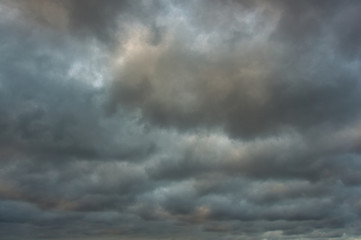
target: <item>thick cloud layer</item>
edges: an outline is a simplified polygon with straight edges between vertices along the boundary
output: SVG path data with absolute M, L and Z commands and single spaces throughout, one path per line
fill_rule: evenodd
M 336 50 L 334 32 L 328 31 L 324 34 L 306 33 L 301 34 L 313 38 L 312 46 L 308 44 L 306 39 L 291 40 L 289 35 L 295 35 L 283 29 L 295 19 L 289 20 L 270 6 L 264 6 L 262 11 L 250 9 L 231 10 L 230 16 L 222 15 L 215 21 L 217 25 L 202 28 L 204 19 L 190 19 L 188 23 L 183 19 L 177 20 L 176 13 L 171 13 L 168 21 L 173 21 L 162 45 L 153 46 L 146 41 L 147 30 L 135 32 L 125 45 L 125 49 L 119 63 L 118 78 L 115 82 L 112 106 L 119 102 L 141 109 L 146 118 L 158 125 L 174 126 L 181 129 L 185 129 L 203 125 L 224 127 L 227 133 L 235 137 L 253 137 L 277 132 L 285 128 L 295 128 L 302 131 L 328 124 L 332 127 L 348 122 L 358 115 L 359 90 L 358 71 L 350 71 L 350 62 L 345 62 L 340 52 Z M 208 9 L 216 14 L 217 9 Z M 295 24 L 294 28 L 298 29 L 302 27 Z
M 0 5 L 0 181 L 0 235 L 5 239 L 293 239 L 358 239 L 361 233 L 361 185 L 360 52 L 360 16 L 361 4 L 357 1 L 285 1 L 281 0 L 233 1 L 123 1 L 43 0 L 15 1 L 1 0 Z

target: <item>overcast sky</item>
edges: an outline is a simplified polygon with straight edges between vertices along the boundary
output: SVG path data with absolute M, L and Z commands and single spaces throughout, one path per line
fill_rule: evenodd
M 361 0 L 178 0 L 0 0 L 0 238 L 6 240 L 120 240 L 189 240 L 334 239 L 357 240 L 361 232 Z

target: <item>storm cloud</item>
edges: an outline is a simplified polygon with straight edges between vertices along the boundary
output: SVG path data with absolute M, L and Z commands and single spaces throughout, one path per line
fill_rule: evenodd
M 293 239 L 358 239 L 361 233 L 361 163 L 361 129 L 360 40 L 361 3 L 357 1 L 215 0 L 173 1 L 151 0 L 128 1 L 38 0 L 0 0 L 0 235 L 5 239 Z

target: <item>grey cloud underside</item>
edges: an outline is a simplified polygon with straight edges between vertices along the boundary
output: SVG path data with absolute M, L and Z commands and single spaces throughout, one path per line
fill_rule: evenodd
M 146 25 L 154 30 L 154 36 L 150 37 L 150 42 L 157 43 L 161 37 L 159 30 L 153 18 L 155 15 L 160 13 L 163 5 L 160 1 L 141 1 L 117 0 L 106 0 L 102 1 L 92 0 L 68 0 L 62 1 L 34 0 L 26 1 L 20 0 L 10 1 L 4 0 L 22 11 L 25 18 L 36 23 L 46 27 L 67 32 L 81 39 L 88 38 L 93 38 L 110 46 L 114 46 L 123 36 L 117 32 L 131 22 L 138 22 Z
M 345 61 L 343 54 L 347 52 L 340 46 L 348 34 L 340 34 L 341 29 L 332 29 L 328 24 L 339 19 L 349 18 L 347 6 L 340 9 L 337 14 L 318 5 L 292 6 L 288 3 L 283 3 L 283 13 L 278 21 L 274 31 L 261 40 L 257 31 L 268 31 L 267 18 L 274 19 L 273 13 L 257 13 L 260 20 L 253 25 L 248 37 L 242 22 L 224 29 L 229 22 L 236 21 L 234 16 L 215 19 L 216 26 L 208 26 L 205 31 L 200 33 L 206 39 L 202 43 L 207 45 L 207 52 L 194 50 L 193 42 L 198 36 L 191 31 L 180 26 L 178 31 L 169 30 L 169 40 L 154 48 L 146 42 L 139 43 L 141 50 L 136 51 L 135 55 L 130 56 L 120 68 L 117 79 L 112 87 L 113 98 L 108 106 L 111 112 L 119 102 L 142 111 L 144 117 L 157 125 L 175 127 L 183 130 L 200 126 L 223 126 L 226 132 L 235 137 L 254 137 L 276 133 L 285 128 L 295 128 L 302 131 L 326 125 L 332 127 L 347 123 L 359 115 L 360 87 L 358 72 L 350 69 L 353 60 Z M 209 21 L 208 16 L 201 16 L 201 21 L 190 20 L 191 24 L 203 26 L 203 21 Z M 245 36 L 235 43 L 223 45 L 233 39 L 236 33 Z M 313 18 L 322 18 L 324 13 L 327 22 L 314 23 Z M 315 15 L 310 20 L 301 18 L 307 13 Z M 298 37 L 290 31 L 300 31 L 303 37 Z M 350 34 L 357 31 L 357 26 L 351 26 Z M 354 54 L 358 52 L 359 47 L 355 41 Z M 304 9 L 301 13 L 292 13 Z M 210 11 L 219 9 L 206 9 Z
M 360 190 L 361 179 L 360 64 L 360 3 L 356 1 L 245 1 L 93 1 L 73 0 L 57 1 L 43 0 L 15 1 L 1 0 L 0 8 L 0 235 L 7 239 L 131 239 L 354 239 L 361 235 L 360 220 L 361 213 Z

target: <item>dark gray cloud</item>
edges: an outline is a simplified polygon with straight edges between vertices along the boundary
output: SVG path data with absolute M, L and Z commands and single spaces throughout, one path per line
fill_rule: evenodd
M 255 10 L 251 13 L 246 11 L 244 19 L 234 19 L 223 15 L 215 20 L 216 25 L 210 29 L 195 31 L 189 27 L 197 28 L 197 22 L 174 21 L 174 30 L 167 33 L 164 44 L 154 47 L 144 40 L 148 34 L 145 30 L 143 35 L 137 32 L 125 45 L 124 56 L 117 71 L 118 77 L 112 86 L 113 96 L 110 105 L 111 111 L 119 102 L 142 111 L 144 117 L 157 125 L 175 127 L 183 130 L 200 126 L 223 126 L 230 135 L 237 137 L 251 137 L 276 133 L 285 128 L 294 128 L 302 131 L 326 125 L 332 127 L 347 123 L 359 114 L 358 105 L 360 88 L 357 71 L 350 71 L 351 62 L 343 61 L 333 42 L 333 31 L 328 31 L 324 34 L 308 33 L 300 35 L 313 36 L 312 46 L 296 36 L 297 41 L 290 40 L 279 34 L 287 34 L 294 36 L 283 24 L 293 24 L 283 14 L 293 14 L 283 10 L 278 17 L 267 13 L 267 9 L 260 13 Z M 235 44 L 223 45 L 224 42 L 230 41 L 236 30 L 243 30 L 249 27 L 249 36 Z M 261 23 L 251 20 L 258 17 L 261 19 Z M 296 24 L 291 30 L 300 29 Z M 228 29 L 222 25 L 229 25 Z M 202 22 L 198 25 L 203 26 Z
M 154 16 L 160 13 L 163 5 L 159 0 L 146 1 L 110 0 L 101 1 L 91 0 L 67 0 L 59 2 L 48 0 L 36 0 L 24 1 L 20 0 L 12 1 L 3 0 L 7 5 L 13 8 L 20 10 L 23 18 L 50 29 L 61 31 L 65 34 L 71 34 L 78 37 L 84 38 L 94 38 L 111 46 L 121 41 L 123 37 L 118 31 L 123 28 L 127 28 L 126 24 L 134 22 L 138 22 L 146 25 L 154 30 L 154 35 L 150 40 L 154 43 L 159 42 L 162 34 L 160 29 L 154 20 Z
M 360 198 L 361 171 L 360 90 L 359 1 L 251 1 L 245 0 L 217 1 L 124 1 L 42 0 L 16 1 L 0 0 L 0 235 L 7 239 L 111 239 L 340 239 L 356 240 L 360 234 L 361 205 Z

